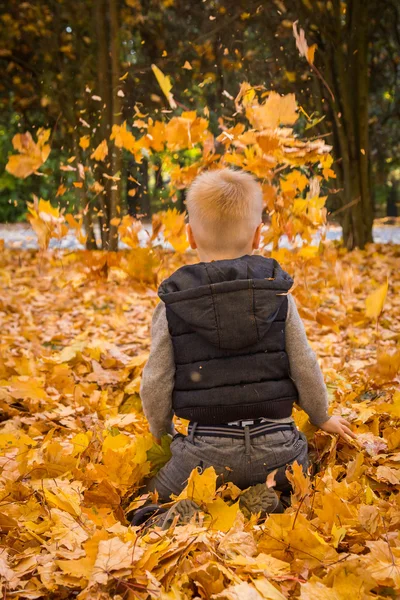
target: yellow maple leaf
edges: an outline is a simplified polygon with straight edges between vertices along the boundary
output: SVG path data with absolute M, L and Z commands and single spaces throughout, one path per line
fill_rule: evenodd
M 302 192 L 309 182 L 307 177 L 302 173 L 298 170 L 294 169 L 290 173 L 280 180 L 280 187 L 283 192 L 293 192 L 297 190 Z
M 129 568 L 142 557 L 145 550 L 132 542 L 124 542 L 117 537 L 114 537 L 108 540 L 99 541 L 98 550 L 90 581 L 106 585 L 110 572 L 119 570 Z
M 92 436 L 92 432 L 88 432 L 86 433 L 82 432 L 77 434 L 73 437 L 71 441 L 74 447 L 72 453 L 73 457 L 78 456 L 85 451 L 89 444 Z
M 28 220 L 30 221 L 31 225 L 38 237 L 38 242 L 41 249 L 46 249 L 52 237 L 60 239 L 67 233 L 68 229 L 64 223 L 65 219 L 59 207 L 53 207 L 50 202 L 45 200 L 34 197 L 33 203 L 28 203 Z
M 240 509 L 239 506 L 239 502 L 230 505 L 225 502 L 218 496 L 213 502 L 207 504 L 207 513 L 211 515 L 212 521 L 211 526 L 212 528 L 220 531 L 227 532 L 232 526 Z
M 53 506 L 74 516 L 79 517 L 81 513 L 81 509 L 80 504 L 81 499 L 76 492 L 70 493 L 62 489 L 57 490 L 57 493 L 52 493 L 54 492 L 48 489 L 44 489 L 44 494 L 47 501 L 51 506 Z
M 103 453 L 110 449 L 111 450 L 118 450 L 125 447 L 130 444 L 130 437 L 124 434 L 119 433 L 118 435 L 112 435 L 108 434 L 105 439 L 103 443 L 102 447 Z
M 195 111 L 185 111 L 178 117 L 173 117 L 165 127 L 165 134 L 168 148 L 172 150 L 177 150 L 191 148 L 196 144 L 205 140 L 208 134 L 208 120 L 197 116 Z
M 383 284 L 376 290 L 369 295 L 366 300 L 366 317 L 373 319 L 378 319 L 383 310 L 384 304 L 386 299 L 388 288 L 388 278 L 384 284 Z
M 316 318 L 317 323 L 318 323 L 323 326 L 328 327 L 334 331 L 338 334 L 340 333 L 340 330 L 335 319 L 328 314 L 324 312 L 320 311 L 317 311 Z
M 164 150 L 165 142 L 165 124 L 161 121 L 157 121 L 153 122 L 153 119 L 149 118 L 148 123 L 148 131 L 147 136 L 149 139 L 151 149 L 152 147 L 156 152 L 160 152 Z
M 308 48 L 307 52 L 306 57 L 310 65 L 311 63 L 311 66 L 314 62 L 315 52 L 317 48 L 317 44 L 314 44 Z
M 79 146 L 84 150 L 88 148 L 90 144 L 90 135 L 85 135 L 80 137 Z
M 74 218 L 74 216 L 70 213 L 65 214 L 65 219 L 70 227 L 74 229 L 77 240 L 83 245 L 85 245 L 87 238 L 87 234 L 83 230 L 83 215 L 78 216 L 78 219 Z
M 57 190 L 56 197 L 57 197 L 63 196 L 67 189 L 65 185 L 61 184 L 60 185 Z
M 137 248 L 139 245 L 139 234 L 142 229 L 142 225 L 140 221 L 136 219 L 129 215 L 125 215 L 119 223 L 118 226 L 118 234 L 120 238 L 121 242 L 125 243 L 131 248 Z
M 291 468 L 287 470 L 286 475 L 291 484 L 293 488 L 293 495 L 296 500 L 303 502 L 307 496 L 311 496 L 311 482 L 309 478 L 305 475 L 302 467 L 301 467 L 296 460 L 291 466 Z M 308 504 L 306 501 L 306 505 Z
M 154 284 L 157 280 L 157 271 L 159 267 L 159 263 L 153 249 L 137 247 L 131 250 L 126 257 L 124 257 L 121 263 L 121 269 L 133 280 L 143 283 Z M 136 392 L 138 386 L 136 381 L 136 384 L 132 384 Z
M 181 499 L 189 498 L 200 505 L 205 504 L 209 504 L 214 498 L 216 490 L 216 482 L 217 478 L 215 470 L 213 467 L 208 467 L 201 473 L 195 468 L 191 473 L 187 485 L 178 497 L 179 501 Z
M 261 552 L 270 553 L 277 558 L 284 558 L 284 547 L 290 545 L 291 551 L 296 558 L 300 558 L 310 569 L 319 566 L 323 561 L 325 565 L 337 562 L 338 554 L 317 532 L 312 531 L 306 518 L 300 514 L 272 514 L 266 522 L 265 527 L 265 532 L 260 541 L 258 547 Z
M 37 143 L 34 142 L 32 135 L 28 132 L 17 134 L 13 137 L 12 142 L 13 146 L 20 154 L 10 156 L 6 168 L 7 171 L 16 177 L 25 178 L 37 171 L 40 167 L 47 159 L 50 153 L 51 148 L 47 142 L 50 136 L 50 129 L 46 129 L 40 128 L 37 133 Z
M 30 398 L 40 400 L 48 400 L 48 396 L 44 388 L 44 381 L 36 377 L 23 376 L 19 377 L 15 376 L 10 379 L 8 384 L 12 398 L 21 399 Z
M 289 94 L 285 96 L 281 96 L 276 92 L 270 92 L 266 100 L 263 104 L 259 104 L 257 100 L 247 106 L 246 111 L 246 116 L 252 125 L 259 130 L 270 129 L 274 129 L 280 125 L 292 125 L 298 120 L 297 103 L 294 94 Z
M 63 572 L 68 574 L 77 579 L 83 578 L 89 581 L 97 556 L 99 543 L 107 539 L 109 535 L 104 529 L 95 531 L 95 532 L 91 538 L 84 542 L 83 547 L 86 553 L 85 557 L 74 560 L 57 560 L 56 564 Z
M 290 83 L 294 83 L 296 80 L 296 72 L 294 71 L 289 71 L 285 70 L 285 76 Z
M 161 213 L 160 216 L 161 222 L 163 226 L 163 234 L 166 241 L 170 243 L 176 252 L 181 253 L 185 252 L 189 245 L 186 234 L 185 214 L 180 212 L 175 208 Z
M 110 139 L 115 141 L 115 145 L 119 148 L 123 148 L 133 153 L 136 145 L 137 141 L 131 131 L 127 130 L 127 124 L 125 120 L 124 123 L 121 125 L 114 124 L 111 131 Z
M 297 21 L 292 24 L 293 30 L 293 34 L 295 38 L 297 47 L 299 51 L 300 56 L 302 56 L 306 58 L 310 65 L 312 65 L 314 61 L 315 52 L 317 48 L 317 44 L 313 44 L 313 45 L 309 47 L 306 40 L 304 31 L 301 27 L 299 32 L 297 29 Z
M 103 140 L 97 147 L 91 155 L 90 158 L 91 158 L 97 161 L 103 161 L 107 155 L 108 153 L 108 148 L 107 141 Z
M 166 98 L 167 98 L 168 102 L 172 109 L 176 109 L 177 105 L 175 101 L 171 92 L 172 88 L 172 85 L 169 77 L 163 74 L 163 72 L 154 64 L 152 64 L 151 67 L 159 85 Z
M 333 159 L 332 155 L 328 154 L 324 156 L 323 156 L 320 162 L 320 167 L 322 167 L 322 172 L 325 179 L 334 178 L 336 178 L 336 174 L 331 168 L 331 167 L 333 163 Z
M 273 155 L 280 147 L 280 138 L 272 131 L 267 131 L 259 134 L 256 138 L 258 144 L 264 153 L 268 155 Z
M 377 408 L 378 408 L 380 412 L 386 412 L 394 416 L 395 417 L 400 418 L 400 391 L 398 390 L 393 394 L 392 403 L 385 403 L 379 404 Z

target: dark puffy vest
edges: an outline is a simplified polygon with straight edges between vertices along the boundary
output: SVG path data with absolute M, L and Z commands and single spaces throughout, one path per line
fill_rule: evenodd
M 250 418 L 283 418 L 291 415 L 293 404 L 297 399 L 297 389 L 289 374 L 289 362 L 285 347 L 285 324 L 288 306 L 287 293 L 294 282 L 275 260 L 257 256 L 245 256 L 237 259 L 183 266 L 162 283 L 158 294 L 165 304 L 169 330 L 173 344 L 176 369 L 173 396 L 173 411 L 180 417 L 203 424 L 216 424 Z

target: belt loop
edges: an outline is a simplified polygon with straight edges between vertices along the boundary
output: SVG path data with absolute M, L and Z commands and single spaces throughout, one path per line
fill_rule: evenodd
M 198 422 L 194 422 L 191 426 L 191 430 L 189 436 L 189 440 L 191 444 L 195 445 L 194 438 L 195 432 L 197 428 Z
M 250 432 L 249 427 L 247 424 L 244 428 L 245 442 L 245 452 L 246 458 L 250 459 L 251 445 L 250 436 Z

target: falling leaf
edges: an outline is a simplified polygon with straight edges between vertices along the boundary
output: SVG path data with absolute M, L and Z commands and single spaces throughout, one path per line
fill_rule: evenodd
M 127 125 L 126 120 L 121 126 L 117 125 L 113 125 L 111 134 L 110 139 L 115 141 L 115 145 L 119 148 L 123 148 L 130 152 L 134 155 L 137 162 L 141 162 L 142 158 L 141 152 L 143 147 L 140 141 L 136 140 L 132 132 L 127 129 Z
M 163 233 L 165 240 L 171 244 L 175 251 L 182 252 L 186 250 L 189 246 L 186 234 L 185 214 L 180 212 L 174 208 L 161 213 L 160 218 L 163 229 Z
M 388 278 L 386 282 L 368 296 L 366 300 L 366 317 L 373 319 L 378 319 L 382 312 L 385 302 L 388 290 Z
M 297 105 L 294 94 L 289 94 L 285 96 L 281 96 L 275 92 L 270 92 L 264 103 L 260 104 L 257 101 L 249 102 L 246 109 L 246 116 L 254 127 L 259 130 L 270 129 L 274 129 L 280 125 L 292 125 L 298 120 Z
M 85 150 L 86 149 L 89 147 L 90 143 L 90 136 L 88 135 L 84 135 L 86 136 L 81 136 L 80 139 L 79 144 L 81 148 Z
M 107 141 L 103 140 L 97 147 L 91 155 L 90 158 L 91 158 L 97 161 L 103 161 L 108 154 L 108 148 Z
M 306 40 L 304 31 L 301 27 L 298 33 L 297 26 L 297 21 L 293 23 L 293 33 L 296 41 L 296 45 L 299 51 L 300 55 L 306 58 L 308 62 L 312 65 L 314 61 L 315 52 L 317 45 L 315 44 L 309 47 Z
M 37 133 L 37 143 L 34 142 L 32 137 L 29 132 L 15 135 L 12 140 L 13 148 L 19 152 L 19 154 L 10 156 L 6 166 L 7 171 L 16 177 L 25 178 L 38 170 L 47 159 L 50 153 L 50 145 L 47 143 L 50 136 L 50 129 L 46 129 L 40 128 Z
M 33 203 L 28 203 L 28 219 L 31 225 L 38 237 L 39 246 L 43 250 L 47 248 L 52 237 L 59 238 L 63 237 L 66 233 L 67 229 L 64 224 L 64 217 L 58 207 L 53 207 L 50 202 L 42 199 L 39 199 L 35 197 Z
M 61 183 L 57 190 L 56 197 L 63 196 L 67 189 L 65 185 Z
M 172 85 L 169 77 L 164 75 L 160 69 L 154 64 L 152 64 L 151 67 L 159 85 L 164 94 L 168 101 L 168 102 L 172 109 L 178 108 L 175 101 L 171 92 L 172 88 Z

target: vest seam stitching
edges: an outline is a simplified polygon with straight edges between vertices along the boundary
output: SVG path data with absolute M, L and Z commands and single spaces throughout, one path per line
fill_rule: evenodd
M 190 330 L 192 331 L 188 331 L 181 333 L 176 333 L 172 334 L 174 338 L 175 337 L 177 338 L 179 337 L 183 337 L 184 335 L 188 335 L 195 334 L 200 335 L 202 334 L 198 334 L 195 330 Z M 275 319 L 271 325 L 274 323 L 285 323 L 285 319 L 280 320 L 276 319 Z M 262 340 L 264 336 L 258 340 L 260 341 Z
M 223 408 L 244 408 L 242 404 L 219 404 L 217 405 L 209 405 L 201 407 L 193 407 L 189 405 L 184 406 L 176 407 L 176 410 L 180 411 L 189 409 L 194 411 L 194 412 L 198 411 L 202 412 L 207 411 L 214 411 Z M 273 404 L 285 401 L 292 400 L 295 402 L 297 401 L 297 395 L 292 395 L 269 400 L 263 400 L 249 404 L 244 405 L 246 409 L 261 405 L 262 404 L 271 403 Z M 287 418 L 286 416 L 281 418 Z M 266 416 L 263 418 L 267 418 Z
M 233 358 L 239 358 L 241 359 L 246 356 L 253 357 L 259 354 L 268 354 L 268 358 L 271 358 L 271 355 L 286 352 L 284 348 L 283 349 L 270 351 L 265 351 L 265 350 L 253 352 L 248 352 L 244 354 L 229 356 L 224 356 L 204 359 L 192 360 L 188 362 L 180 363 L 176 363 L 176 366 L 185 366 L 192 365 L 195 363 L 202 363 L 209 362 L 215 360 L 219 360 L 224 359 L 222 360 Z
M 252 298 L 253 316 L 255 326 L 257 335 L 257 341 L 260 341 L 261 338 L 260 337 L 259 331 L 256 318 L 255 307 L 255 302 L 254 287 L 251 288 Z
M 209 388 L 200 388 L 182 389 L 174 388 L 174 391 L 182 393 L 188 393 L 190 394 L 194 392 L 208 392 L 213 389 L 228 388 L 235 388 L 239 386 L 251 386 L 256 384 L 272 382 L 282 382 L 286 381 L 293 382 L 293 380 L 289 377 L 284 377 L 277 379 L 262 379 L 254 381 L 245 382 L 232 384 L 228 384 L 214 385 Z
M 221 348 L 221 342 L 219 329 L 219 325 L 218 321 L 216 308 L 215 303 L 214 294 L 212 285 L 212 281 L 208 271 L 207 265 L 205 264 L 204 263 L 205 270 L 210 283 L 209 284 L 211 295 L 215 320 L 217 332 L 218 340 L 218 347 Z

